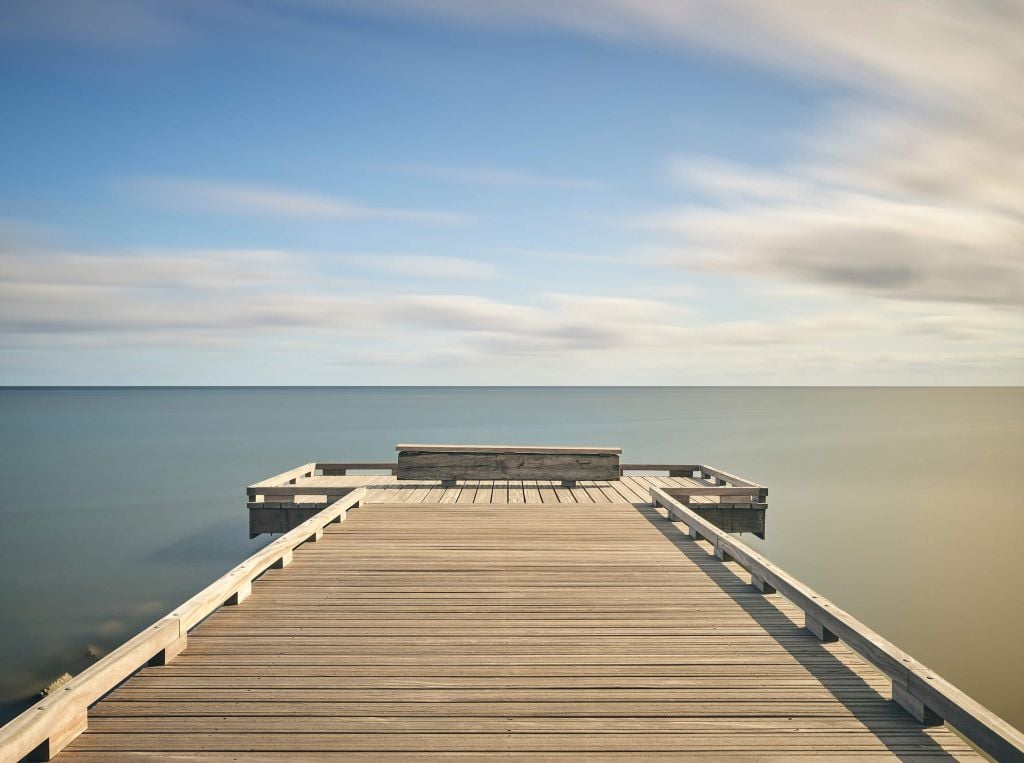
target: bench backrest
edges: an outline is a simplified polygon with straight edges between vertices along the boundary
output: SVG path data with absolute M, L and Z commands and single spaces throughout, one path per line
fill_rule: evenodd
M 397 479 L 427 479 L 448 481 L 463 479 L 489 480 L 524 479 L 573 481 L 578 480 L 618 480 L 620 473 L 619 465 L 621 448 L 601 448 L 522 446 L 422 445 L 399 444 L 396 448 L 398 452 Z

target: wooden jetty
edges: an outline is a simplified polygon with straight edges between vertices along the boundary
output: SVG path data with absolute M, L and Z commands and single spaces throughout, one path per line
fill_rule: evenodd
M 714 523 L 725 512 L 751 511 L 764 517 L 764 487 L 703 465 L 620 465 L 617 449 L 400 446 L 396 464 L 307 464 L 249 487 L 249 505 L 256 523 L 293 523 L 293 528 L 0 730 L 0 762 L 58 757 L 70 761 L 225 760 L 615 760 L 852 758 L 971 759 L 981 751 L 999 761 L 1024 760 L 1024 735 Z

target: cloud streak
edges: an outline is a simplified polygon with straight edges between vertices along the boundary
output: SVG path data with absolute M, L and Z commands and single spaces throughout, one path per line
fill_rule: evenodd
M 335 196 L 282 187 L 216 180 L 145 177 L 124 180 L 123 185 L 151 202 L 193 212 L 335 221 L 387 221 L 439 225 L 464 225 L 472 219 L 463 213 L 369 205 Z
M 528 170 L 492 167 L 479 167 L 413 164 L 405 164 L 392 167 L 397 171 L 411 175 L 449 182 L 490 187 L 529 188 L 547 188 L 583 191 L 599 191 L 606 187 L 604 183 L 595 180 L 542 174 Z
M 909 304 L 869 313 L 833 311 L 796 318 L 711 320 L 677 300 L 586 293 L 544 292 L 531 297 L 501 299 L 457 290 L 434 293 L 397 289 L 391 280 L 370 289 L 342 275 L 329 275 L 304 253 L 225 250 L 137 252 L 94 254 L 5 247 L 0 254 L 0 338 L 9 351 L 54 352 L 66 360 L 82 353 L 159 347 L 168 352 L 207 353 L 213 349 L 240 359 L 258 347 L 257 355 L 308 364 L 326 358 L 367 358 L 379 373 L 427 367 L 437 373 L 499 372 L 511 384 L 557 379 L 570 383 L 690 383 L 714 381 L 734 374 L 762 382 L 778 379 L 792 383 L 794 373 L 817 374 L 826 381 L 837 370 L 870 374 L 956 363 L 961 358 L 982 373 L 1015 373 L 1024 367 L 1024 353 L 1010 351 L 1024 327 L 1021 316 L 1005 311 L 997 321 L 968 305 L 953 307 L 942 317 Z M 295 272 L 319 272 L 316 279 L 293 277 Z M 884 356 L 885 369 L 863 370 Z

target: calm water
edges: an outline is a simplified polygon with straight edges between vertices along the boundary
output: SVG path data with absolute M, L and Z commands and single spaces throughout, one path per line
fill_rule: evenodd
M 751 541 L 778 562 L 1013 723 L 1024 728 L 1024 572 L 1024 492 L 1017 482 L 1024 456 L 1024 389 L 561 388 L 127 389 L 0 389 L 2 468 L 0 582 L 0 700 L 5 718 L 60 672 L 76 671 L 177 604 L 268 540 L 248 540 L 243 486 L 298 464 L 315 460 L 394 460 L 394 445 L 401 441 L 617 445 L 629 462 L 709 463 L 766 484 L 771 489 L 767 542 Z

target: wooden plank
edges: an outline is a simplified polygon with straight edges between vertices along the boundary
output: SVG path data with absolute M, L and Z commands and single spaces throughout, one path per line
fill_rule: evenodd
M 493 491 L 493 480 L 480 480 L 477 485 L 477 490 L 473 500 L 474 503 L 479 504 L 490 504 L 491 502 Z
M 540 480 L 536 480 L 537 490 L 540 496 L 541 502 L 545 504 L 556 504 L 561 503 L 554 488 L 557 483 L 549 480 Z
M 518 504 L 522 504 L 527 502 L 525 489 L 523 481 L 519 480 L 515 480 L 507 482 L 508 500 L 509 503 Z
M 523 481 L 524 489 L 524 502 L 530 504 L 537 504 L 542 503 L 542 498 L 538 488 L 538 484 L 536 480 Z
M 461 490 L 457 500 L 457 504 L 474 503 L 479 484 L 479 480 L 466 480 L 461 483 Z

